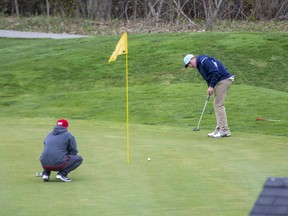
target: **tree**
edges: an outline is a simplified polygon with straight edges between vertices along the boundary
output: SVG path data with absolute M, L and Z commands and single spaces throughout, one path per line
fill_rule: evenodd
M 104 21 L 116 19 L 123 19 L 136 22 L 140 19 L 145 21 L 168 22 L 177 24 L 178 26 L 181 20 L 186 20 L 194 27 L 196 19 L 206 20 L 206 28 L 210 27 L 216 19 L 239 20 L 270 20 L 275 19 L 288 20 L 288 0 L 199 0 L 44 0 L 0 0 L 0 15 L 35 16 L 44 14 L 48 16 L 60 16 L 86 18 L 96 20 Z
M 19 17 L 19 9 L 18 0 L 14 0 L 15 5 L 15 9 L 17 17 Z
M 214 0 L 203 0 L 204 10 L 205 10 L 206 22 L 206 29 L 208 29 L 210 28 L 218 13 L 220 9 L 221 5 L 223 1 L 224 0 L 215 0 L 214 4 L 213 1 Z
M 46 0 L 46 6 L 47 16 L 49 19 L 50 13 L 50 7 L 49 0 Z
M 183 11 L 184 6 L 185 6 L 188 1 L 188 0 L 185 1 L 181 7 L 181 3 L 180 0 L 176 1 L 177 0 L 173 0 L 174 4 L 176 5 L 177 15 L 177 19 L 176 23 L 178 27 L 180 16 L 183 15 L 189 22 L 189 23 L 193 25 L 193 26 L 197 26 L 196 25 Z

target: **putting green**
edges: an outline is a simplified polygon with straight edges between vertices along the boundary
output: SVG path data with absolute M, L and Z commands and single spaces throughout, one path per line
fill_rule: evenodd
M 137 125 L 130 125 L 131 164 L 126 163 L 126 147 L 125 124 L 106 122 L 75 120 L 70 120 L 69 129 L 78 141 L 79 154 L 84 157 L 83 165 L 68 176 L 74 180 L 69 183 L 56 182 L 54 172 L 52 176 L 52 181 L 45 183 L 39 177 L 35 177 L 35 173 L 41 171 L 39 160 L 43 140 L 46 134 L 52 129 L 55 119 L 6 119 L 1 120 L 0 127 L 1 188 L 0 193 L 1 211 L 3 215 L 68 215 L 94 215 L 109 216 L 113 215 L 122 216 L 133 215 L 154 216 L 164 215 L 199 216 L 240 216 L 247 215 L 251 209 L 262 188 L 264 182 L 268 176 L 285 176 L 287 172 L 287 137 L 255 135 L 234 132 L 231 138 L 215 139 L 206 137 L 207 131 L 194 132 L 190 129 Z

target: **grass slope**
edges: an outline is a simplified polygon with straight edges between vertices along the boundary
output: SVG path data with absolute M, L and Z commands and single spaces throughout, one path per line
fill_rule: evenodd
M 201 82 L 200 76 L 192 77 L 185 72 L 183 76 L 182 60 L 185 54 L 191 52 L 195 54 L 209 54 L 222 60 L 232 73 L 237 75 L 237 83 L 270 88 L 287 92 L 288 88 L 285 82 L 287 67 L 287 33 L 189 33 L 185 34 L 161 34 L 129 35 L 129 59 L 130 85 L 152 83 Z M 20 86 L 19 93 L 35 90 L 42 92 L 54 91 L 57 86 L 58 91 L 89 90 L 108 85 L 123 86 L 125 79 L 123 69 L 125 70 L 124 57 L 119 57 L 117 63 L 106 64 L 120 36 L 99 36 L 90 38 L 69 40 L 46 40 L 0 39 L 1 47 L 1 58 L 2 72 L 6 75 L 1 82 L 7 90 L 11 87 Z
M 288 118 L 285 106 L 287 95 L 287 33 L 189 33 L 185 34 L 157 34 L 133 35 L 129 36 L 129 74 L 131 122 L 156 125 L 171 125 L 183 127 L 196 125 L 205 101 L 206 85 L 196 70 L 184 70 L 182 66 L 182 58 L 187 52 L 200 53 L 207 53 L 222 60 L 232 73 L 237 75 L 236 81 L 232 87 L 227 102 L 227 106 L 230 124 L 234 130 L 256 133 L 261 133 L 287 136 L 287 122 Z M 121 55 L 115 63 L 108 64 L 107 61 L 119 38 L 115 36 L 100 36 L 89 38 L 66 40 L 46 40 L 0 39 L 1 47 L 0 62 L 2 67 L 0 84 L 1 104 L 1 117 L 13 116 L 21 118 L 26 117 L 50 117 L 57 118 L 63 116 L 70 119 L 96 119 L 121 122 L 125 121 L 125 58 Z M 203 122 L 203 128 L 214 127 L 214 116 L 211 105 Z M 280 122 L 254 122 L 257 117 L 281 120 Z

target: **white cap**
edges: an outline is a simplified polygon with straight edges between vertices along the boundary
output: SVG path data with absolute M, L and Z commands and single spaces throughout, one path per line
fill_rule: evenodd
M 189 67 L 188 66 L 188 64 L 193 57 L 194 59 L 194 55 L 190 54 L 187 54 L 184 58 L 184 60 L 183 58 L 185 68 Z

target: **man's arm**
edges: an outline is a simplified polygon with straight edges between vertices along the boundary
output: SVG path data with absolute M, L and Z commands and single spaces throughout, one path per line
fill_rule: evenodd
M 69 144 L 68 150 L 68 154 L 75 155 L 77 155 L 78 152 L 76 139 L 71 135 L 71 136 L 69 140 L 70 146 Z
M 211 59 L 207 58 L 201 63 L 203 63 L 203 67 L 207 73 L 210 78 L 209 80 L 207 92 L 208 95 L 212 95 L 214 90 L 214 88 L 217 83 L 220 76 L 220 71 L 219 71 L 217 63 Z

